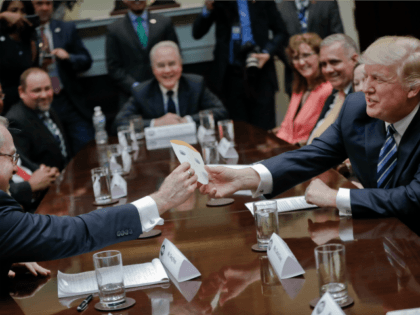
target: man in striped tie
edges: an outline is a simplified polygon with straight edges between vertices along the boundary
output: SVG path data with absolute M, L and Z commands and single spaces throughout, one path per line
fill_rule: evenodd
M 376 215 L 397 217 L 420 235 L 418 223 L 420 218 L 420 124 L 420 40 L 410 37 L 389 36 L 378 39 L 363 53 L 361 62 L 365 64 L 366 78 L 363 92 L 353 93 L 347 97 L 337 120 L 318 138 L 314 139 L 312 144 L 298 150 L 285 153 L 244 170 L 233 170 L 222 168 L 209 169 L 210 184 L 201 188 L 202 193 L 209 193 L 211 197 L 224 197 L 231 194 L 236 190 L 251 189 L 255 190 L 255 196 L 262 194 L 274 196 L 333 167 L 349 157 L 355 173 L 365 189 L 331 189 L 319 179 L 312 180 L 305 194 L 307 202 L 323 207 L 337 207 L 341 215 L 349 215 L 356 218 Z

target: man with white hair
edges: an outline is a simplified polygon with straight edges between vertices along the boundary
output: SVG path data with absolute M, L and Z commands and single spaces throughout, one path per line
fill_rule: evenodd
M 348 96 L 345 101 L 339 117 L 320 137 L 315 139 L 312 144 L 295 151 L 288 152 L 264 161 L 252 167 L 241 170 L 234 170 L 222 167 L 208 168 L 210 184 L 201 188 L 202 193 L 207 193 L 212 197 L 223 197 L 231 194 L 238 190 L 249 189 L 256 191 L 254 195 L 263 194 L 274 196 L 339 164 L 349 157 L 355 174 L 365 189 L 331 189 L 318 179 L 312 181 L 305 194 L 307 202 L 323 207 L 338 207 L 340 215 L 352 215 L 356 218 L 374 215 L 398 217 L 412 229 L 419 234 L 418 222 L 420 215 L 420 115 L 418 111 L 420 99 L 420 41 L 414 38 L 393 36 L 378 39 L 363 53 L 362 61 L 365 65 L 366 77 L 363 93 L 355 93 Z
M 221 102 L 205 85 L 203 77 L 191 74 L 182 74 L 182 61 L 178 46 L 175 42 L 169 41 L 162 41 L 154 46 L 150 52 L 150 57 L 154 78 L 150 80 L 133 85 L 132 96 L 119 112 L 114 123 L 114 127 L 121 125 L 132 115 L 141 114 L 146 127 L 151 126 L 159 126 L 184 123 L 189 122 L 199 122 L 199 111 L 204 110 L 212 110 L 215 120 L 219 120 L 227 118 L 227 112 Z

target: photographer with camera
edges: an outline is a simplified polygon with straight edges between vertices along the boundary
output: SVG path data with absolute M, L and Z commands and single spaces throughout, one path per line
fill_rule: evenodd
M 35 30 L 35 26 L 26 16 L 34 14 L 34 10 L 31 1 L 16 0 L 12 1 L 4 0 L 0 10 L 0 69 L 1 73 L 0 80 L 5 96 L 3 114 L 9 110 L 11 106 L 19 101 L 18 87 L 20 84 L 20 75 L 27 69 L 35 65 L 37 60 L 37 52 Z
M 214 61 L 210 78 L 210 85 L 214 91 L 223 101 L 232 119 L 246 121 L 258 127 L 268 130 L 275 126 L 275 108 L 274 95 L 278 89 L 278 85 L 274 61 L 272 57 L 278 49 L 283 49 L 288 41 L 288 33 L 274 1 L 249 1 L 244 0 L 230 1 L 214 1 L 206 0 L 202 13 L 196 19 L 193 26 L 193 38 L 199 39 L 206 35 L 214 22 L 216 26 L 216 44 L 214 52 Z M 269 30 L 273 31 L 273 37 L 269 39 Z

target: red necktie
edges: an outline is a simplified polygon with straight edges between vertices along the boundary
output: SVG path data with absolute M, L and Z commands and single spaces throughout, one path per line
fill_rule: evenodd
M 22 167 L 17 166 L 18 170 L 16 174 L 21 177 L 24 181 L 28 181 L 31 177 L 31 175 L 30 175 L 21 168 Z

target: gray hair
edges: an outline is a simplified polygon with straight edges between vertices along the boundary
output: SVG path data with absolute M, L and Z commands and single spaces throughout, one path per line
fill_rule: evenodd
M 367 65 L 397 66 L 397 74 L 400 81 L 406 89 L 416 88 L 420 87 L 420 40 L 413 37 L 393 36 L 386 36 L 378 39 L 366 49 L 361 58 L 361 61 Z
M 330 46 L 336 43 L 341 43 L 341 47 L 345 50 L 347 57 L 350 58 L 355 54 L 359 54 L 359 49 L 356 43 L 352 38 L 347 35 L 339 33 L 337 34 L 333 34 L 329 36 L 328 36 L 324 39 L 323 40 L 320 45 L 320 48 Z
M 176 52 L 178 56 L 180 61 L 182 61 L 181 55 L 180 52 L 179 47 L 175 42 L 171 41 L 161 41 L 153 46 L 151 50 L 149 55 L 152 66 L 153 68 L 153 62 L 154 56 L 157 50 L 162 47 L 168 47 L 173 48 Z
M 5 126 L 3 127 L 8 128 L 9 124 L 9 123 L 8 119 L 2 116 L 0 116 L 0 125 Z M 2 147 L 5 140 L 3 135 L 0 131 L 0 148 Z

